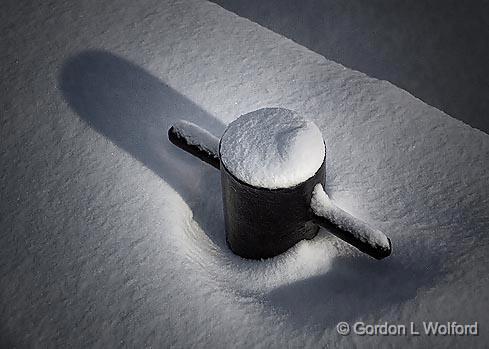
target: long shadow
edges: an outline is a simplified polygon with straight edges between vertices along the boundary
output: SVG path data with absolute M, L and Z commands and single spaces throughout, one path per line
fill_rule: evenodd
M 286 314 L 289 321 L 293 323 L 296 328 L 305 327 L 322 329 L 334 327 L 338 322 L 343 321 L 351 322 L 362 317 L 372 316 L 382 318 L 383 311 L 395 306 L 400 306 L 404 303 L 415 298 L 419 289 L 431 287 L 436 283 L 436 279 L 441 277 L 442 262 L 439 257 L 425 250 L 419 256 L 422 263 L 411 263 L 407 260 L 403 260 L 394 255 L 380 262 L 367 257 L 343 257 L 335 259 L 327 273 L 277 288 L 263 296 L 263 302 Z
M 482 0 L 473 1 L 469 4 L 458 1 L 414 1 L 380 0 L 367 1 L 347 0 L 342 1 L 328 0 L 273 0 L 269 1 L 255 0 L 211 0 L 226 9 L 266 27 L 332 60 L 376 78 L 389 81 L 431 105 L 489 134 L 489 68 L 489 46 L 488 42 L 489 32 L 489 2 Z
M 124 59 L 108 52 L 96 50 L 83 52 L 67 60 L 62 69 L 59 79 L 60 87 L 66 100 L 84 121 L 134 157 L 165 180 L 178 192 L 191 208 L 195 219 L 214 242 L 220 246 L 225 246 L 221 201 L 219 172 L 177 148 L 167 140 L 167 131 L 176 120 L 183 119 L 195 122 L 219 137 L 226 126 L 179 93 L 143 69 Z

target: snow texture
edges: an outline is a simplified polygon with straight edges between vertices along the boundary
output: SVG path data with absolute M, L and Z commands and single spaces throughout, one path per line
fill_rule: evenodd
M 206 130 L 195 124 L 184 120 L 181 120 L 176 122 L 173 126 L 177 134 L 183 137 L 187 140 L 189 144 L 197 146 L 198 148 L 202 150 L 218 156 L 219 152 L 219 139 L 210 133 Z
M 327 218 L 332 223 L 354 235 L 357 240 L 375 245 L 384 247 L 388 249 L 390 244 L 385 234 L 376 229 L 370 227 L 362 221 L 354 217 L 337 206 L 333 203 L 325 192 L 321 184 L 317 184 L 314 188 L 311 200 L 311 208 L 316 215 Z
M 294 111 L 282 108 L 263 108 L 241 116 L 230 124 L 222 137 L 220 149 L 221 160 L 226 167 L 235 177 L 248 184 L 258 187 L 272 189 L 292 187 L 301 183 L 313 176 L 322 165 L 325 155 L 325 147 L 321 132 L 313 122 L 305 119 Z
M 460 122 L 389 83 L 343 67 L 279 35 L 208 2 L 199 0 L 171 1 L 60 1 L 38 2 L 6 0 L 0 12 L 1 48 L 0 189 L 0 346 L 5 347 L 381 347 L 483 347 L 488 343 L 489 269 L 489 136 Z M 390 257 L 377 262 L 323 230 L 313 240 L 301 242 L 281 256 L 264 261 L 247 261 L 232 254 L 225 243 L 219 171 L 170 144 L 164 133 L 178 120 L 188 120 L 219 136 L 238 115 L 273 105 L 295 110 L 320 128 L 328 150 L 325 189 L 333 203 L 389 235 L 396 250 Z M 335 328 L 339 321 L 349 322 L 419 324 L 428 321 L 479 323 L 478 337 L 428 336 L 340 336 Z
M 388 81 L 414 95 L 425 102 L 468 124 L 489 134 L 489 67 L 487 63 L 489 55 L 489 2 L 485 0 L 473 0 L 469 3 L 451 0 L 409 1 L 376 0 L 370 1 L 348 0 L 211 0 L 224 8 L 278 33 L 331 60 L 375 78 Z

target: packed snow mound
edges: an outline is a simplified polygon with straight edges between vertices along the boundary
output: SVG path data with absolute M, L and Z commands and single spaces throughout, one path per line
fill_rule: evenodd
M 371 228 L 362 221 L 356 218 L 344 211 L 333 203 L 325 192 L 323 186 L 319 183 L 317 183 L 313 190 L 311 201 L 311 208 L 315 214 L 326 218 L 331 222 L 343 229 L 347 229 L 350 233 L 354 234 L 357 240 L 366 242 L 369 241 L 374 245 L 383 246 L 390 248 L 390 243 L 386 235 L 377 229 Z
M 292 187 L 301 183 L 313 176 L 322 165 L 325 155 L 325 147 L 321 132 L 314 122 L 307 120 L 294 111 L 283 108 L 263 108 L 241 116 L 231 123 L 222 137 L 220 149 L 221 159 L 226 168 L 237 178 L 253 186 L 272 189 Z

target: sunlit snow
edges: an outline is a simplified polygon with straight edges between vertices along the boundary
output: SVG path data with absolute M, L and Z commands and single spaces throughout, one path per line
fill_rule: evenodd
M 0 343 L 2 347 L 250 347 L 399 346 L 408 344 L 423 347 L 455 345 L 473 347 L 487 343 L 489 268 L 489 136 L 426 104 L 388 82 L 377 80 L 339 65 L 282 36 L 206 1 L 88 1 L 72 2 L 8 2 L 0 13 L 2 33 L 1 71 L 2 107 L 0 134 Z M 218 138 L 230 122 L 249 111 L 276 106 L 293 110 L 319 127 L 327 147 L 325 191 L 337 205 L 387 234 L 395 247 L 393 255 L 381 261 L 370 259 L 322 229 L 315 239 L 301 242 L 284 254 L 264 261 L 243 260 L 230 252 L 225 241 L 219 171 L 171 145 L 166 131 L 179 119 L 196 123 Z M 433 320 L 481 324 L 479 337 L 427 336 L 410 337 L 338 335 L 337 322 L 407 323 Z

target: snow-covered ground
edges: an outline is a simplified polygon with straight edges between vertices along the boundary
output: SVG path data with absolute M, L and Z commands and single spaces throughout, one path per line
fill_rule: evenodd
M 225 8 L 283 35 L 329 59 L 378 79 L 386 80 L 418 97 L 425 102 L 472 126 L 489 133 L 489 55 L 489 2 L 485 0 L 473 0 L 468 3 L 454 0 L 407 1 L 389 0 L 339 0 L 211 0 Z
M 373 347 L 392 345 L 482 347 L 487 343 L 489 268 L 489 136 L 441 112 L 391 84 L 348 69 L 273 32 L 206 1 L 87 1 L 73 2 L 6 1 L 0 11 L 2 96 L 0 147 L 0 342 L 3 346 L 76 347 L 153 346 L 262 347 L 346 345 Z M 324 231 L 311 241 L 302 242 L 285 254 L 266 261 L 246 261 L 232 254 L 225 245 L 219 172 L 168 143 L 165 134 L 172 123 L 182 118 L 197 123 L 219 136 L 227 124 L 245 112 L 275 105 L 295 110 L 318 125 L 328 146 L 326 192 L 342 208 L 387 233 L 393 244 L 393 255 L 379 262 L 363 255 Z M 338 321 L 422 325 L 423 321 L 479 323 L 479 336 L 340 336 L 335 329 Z

